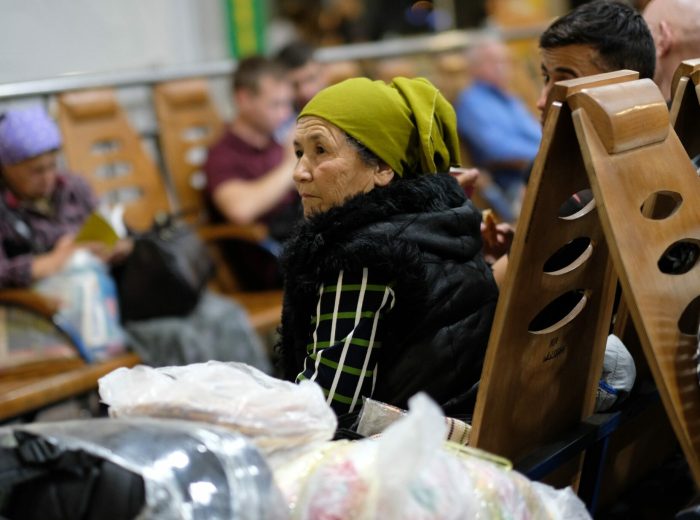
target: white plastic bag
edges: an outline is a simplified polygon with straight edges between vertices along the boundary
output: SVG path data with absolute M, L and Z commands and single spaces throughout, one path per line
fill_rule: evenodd
M 88 361 L 107 358 L 124 350 L 125 337 L 119 322 L 119 313 L 116 286 L 104 263 L 86 250 L 80 249 L 73 254 L 62 271 L 37 282 L 33 288 L 40 293 L 59 300 L 61 304 L 58 316 L 59 324 L 74 337 L 83 357 Z
M 249 436 L 266 455 L 276 455 L 280 460 L 296 449 L 307 449 L 332 438 L 337 424 L 336 416 L 326 402 L 320 387 L 309 381 L 296 384 L 271 377 L 244 363 L 211 361 L 187 366 L 154 368 L 139 366 L 132 369 L 119 368 L 99 380 L 99 396 L 109 407 L 110 415 L 117 417 L 134 417 L 141 416 L 177 418 L 219 424 Z
M 582 502 L 569 490 L 559 491 L 531 481 L 509 468 L 506 461 L 479 451 L 461 447 L 458 452 L 446 449 L 443 441 L 446 426 L 440 408 L 422 393 L 409 400 L 410 413 L 389 427 L 381 437 L 352 443 L 341 444 L 324 458 L 311 473 L 299 495 L 293 518 L 309 520 L 332 519 L 356 520 L 408 518 L 418 520 L 440 520 L 469 518 L 548 519 L 581 519 L 590 518 Z

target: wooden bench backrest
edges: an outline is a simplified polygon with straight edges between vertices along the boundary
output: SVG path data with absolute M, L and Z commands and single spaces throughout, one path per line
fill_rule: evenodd
M 542 143 L 533 168 L 512 249 L 506 279 L 500 295 L 485 361 L 473 421 L 471 444 L 516 461 L 542 445 L 552 442 L 573 429 L 593 411 L 596 389 L 600 376 L 614 293 L 614 277 L 594 201 L 567 218 L 559 217 L 560 206 L 573 194 L 590 188 L 566 99 L 586 86 L 634 80 L 638 74 L 627 71 L 557 83 L 545 124 Z M 583 296 L 567 315 L 557 323 L 535 332 L 533 320 L 546 307 L 568 293 L 574 301 Z M 567 244 L 581 254 L 566 267 L 551 268 L 547 261 Z M 573 483 L 576 471 L 568 477 Z
M 681 275 L 662 272 L 659 260 L 673 244 L 685 240 L 700 247 L 700 185 L 695 171 L 678 137 L 671 126 L 665 100 L 651 80 L 645 79 L 621 86 L 615 85 L 582 92 L 572 97 L 573 117 L 595 198 L 598 202 L 598 212 L 630 312 L 664 405 L 698 485 L 700 485 L 700 395 L 694 355 L 697 344 L 696 334 L 700 317 L 700 267 L 694 265 Z M 640 208 L 653 196 L 676 200 L 675 208 L 653 218 Z
M 690 157 L 694 159 L 700 152 L 700 59 L 682 61 L 675 73 L 672 84 L 671 123 L 674 127 L 677 134 Z
M 125 209 L 124 219 L 127 226 L 135 230 L 144 230 L 149 228 L 158 214 L 166 213 L 170 210 L 166 190 L 155 164 L 143 147 L 138 134 L 131 126 L 112 89 L 101 89 L 66 92 L 58 96 L 59 108 L 58 119 L 64 140 L 63 148 L 69 168 L 84 176 L 100 197 L 111 203 L 123 202 Z
M 160 133 L 160 143 L 166 165 L 180 206 L 186 213 L 186 218 L 191 221 L 201 218 L 205 209 L 204 190 L 206 182 L 202 167 L 206 157 L 208 147 L 218 138 L 223 128 L 223 124 L 212 101 L 206 79 L 186 79 L 157 84 L 154 89 L 154 97 L 156 112 Z

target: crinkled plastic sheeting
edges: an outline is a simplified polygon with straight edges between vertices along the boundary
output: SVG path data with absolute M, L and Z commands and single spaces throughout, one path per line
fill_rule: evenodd
M 13 447 L 15 431 L 27 432 L 43 438 L 63 451 L 80 450 L 110 461 L 142 477 L 145 485 L 146 503 L 138 519 L 192 519 L 221 520 L 288 519 L 288 510 L 264 459 L 251 442 L 241 435 L 219 428 L 188 421 L 147 419 L 92 419 L 50 423 L 41 423 L 1 428 L 0 433 L 0 447 Z

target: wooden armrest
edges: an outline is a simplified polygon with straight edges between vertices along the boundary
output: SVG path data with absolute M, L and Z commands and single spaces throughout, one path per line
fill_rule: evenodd
M 59 310 L 59 301 L 44 296 L 34 291 L 27 289 L 0 289 L 0 304 L 7 304 L 24 307 L 34 311 L 43 316 L 50 318 Z
M 9 381 L 21 380 L 36 379 L 79 368 L 85 366 L 86 362 L 76 353 L 72 356 L 64 356 L 44 358 L 23 358 L 16 360 L 11 358 L 0 362 L 0 379 L 5 383 Z
M 77 396 L 97 388 L 99 378 L 120 367 L 130 368 L 141 362 L 139 356 L 130 352 L 119 356 L 93 364 L 85 365 L 46 377 L 39 377 L 34 379 L 5 381 L 0 382 L 0 421 L 7 420 L 39 409 L 65 399 Z
M 205 241 L 213 241 L 229 239 L 239 239 L 257 243 L 267 238 L 269 234 L 266 226 L 262 224 L 253 224 L 244 226 L 225 223 L 219 224 L 207 224 L 197 226 L 196 230 L 200 237 Z
M 242 292 L 232 293 L 231 296 L 243 306 L 248 314 L 251 324 L 256 331 L 261 332 L 269 330 L 274 330 L 279 324 L 281 320 L 283 295 L 283 290 L 268 290 L 270 291 L 250 292 Z

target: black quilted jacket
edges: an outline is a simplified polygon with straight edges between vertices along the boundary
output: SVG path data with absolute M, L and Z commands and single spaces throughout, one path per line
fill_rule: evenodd
M 315 308 L 319 280 L 340 270 L 357 271 L 365 267 L 393 282 L 397 304 L 384 320 L 378 379 L 373 398 L 405 408 L 409 397 L 423 389 L 450 415 L 469 413 L 473 397 L 469 390 L 479 380 L 497 298 L 497 289 L 490 270 L 481 255 L 480 215 L 451 176 L 440 174 L 410 179 L 397 179 L 388 186 L 355 196 L 344 204 L 304 221 L 286 245 L 282 263 L 285 276 L 285 296 L 279 349 L 285 377 L 292 379 L 301 371 L 308 341 L 309 321 Z

